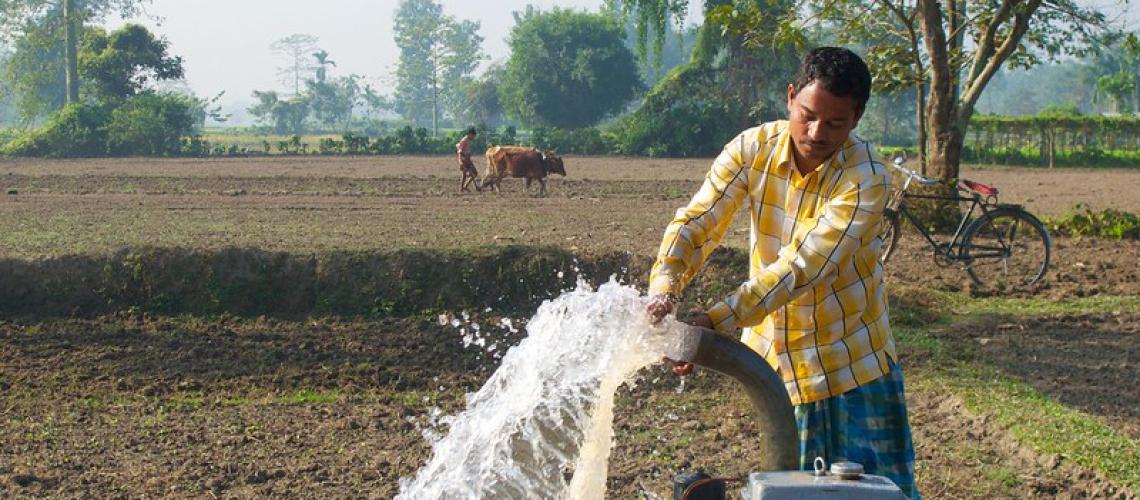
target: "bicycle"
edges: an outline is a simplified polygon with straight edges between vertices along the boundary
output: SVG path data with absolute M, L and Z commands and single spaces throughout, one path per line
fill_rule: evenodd
M 960 265 L 978 286 L 1015 287 L 1027 287 L 1038 283 L 1046 273 L 1051 255 L 1051 237 L 1041 221 L 1019 205 L 998 203 L 998 188 L 963 179 L 956 185 L 958 192 L 954 195 L 930 195 L 910 194 L 906 192 L 913 180 L 927 186 L 938 184 L 939 180 L 927 178 L 903 166 L 903 158 L 896 158 L 892 166 L 907 176 L 901 187 L 893 190 L 884 213 L 884 226 L 880 233 L 883 245 L 880 252 L 880 261 L 885 264 L 896 250 L 902 227 L 900 213 L 919 231 L 932 248 L 936 264 L 943 266 Z M 970 208 L 963 215 L 950 241 L 938 241 L 925 226 L 907 207 L 906 199 L 927 199 L 970 203 Z M 977 218 L 972 217 L 978 207 L 982 211 Z

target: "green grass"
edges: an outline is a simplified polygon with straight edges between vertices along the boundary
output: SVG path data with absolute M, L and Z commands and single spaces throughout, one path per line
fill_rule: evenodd
M 1104 424 L 1095 417 L 1065 405 L 1002 372 L 1000 368 L 977 361 L 970 355 L 969 348 L 950 347 L 947 342 L 928 335 L 925 328 L 912 325 L 895 328 L 894 334 L 904 350 L 921 350 L 931 353 L 932 359 L 909 372 L 908 384 L 919 390 L 957 395 L 971 412 L 991 415 L 996 423 L 1011 434 L 1021 443 L 1042 454 L 1061 454 L 1068 460 L 1097 471 L 1113 483 L 1133 488 L 1140 487 L 1140 440 L 1129 437 Z M 936 322 L 943 325 L 990 315 L 1029 317 L 1062 314 L 1073 315 L 1140 310 L 1140 296 L 1098 296 L 1057 301 L 1034 298 L 971 298 L 963 294 L 934 292 L 934 300 L 926 305 L 941 311 Z M 1014 487 L 1020 479 L 1009 471 L 993 470 L 991 478 Z
M 196 409 L 201 407 L 206 403 L 204 395 L 200 392 L 194 392 L 192 393 L 176 395 L 170 398 L 169 405 L 177 408 Z
M 992 415 L 998 425 L 1009 432 L 1021 443 L 1041 453 L 1065 455 L 1066 459 L 1100 472 L 1111 482 L 1133 488 L 1140 487 L 1140 440 L 1134 439 L 1120 433 L 1091 416 L 1064 405 L 1023 383 L 1008 378 L 996 368 L 974 363 L 942 359 L 946 366 L 942 368 L 915 371 L 913 381 L 907 380 L 914 388 L 925 391 L 950 392 L 960 397 L 971 412 Z
M 958 314 L 995 314 L 1019 316 L 1034 316 L 1064 314 L 1076 315 L 1130 311 L 1140 310 L 1140 296 L 1120 296 L 1098 295 L 1089 297 L 1066 299 L 1058 301 L 1040 298 L 1013 298 L 993 297 L 969 299 L 963 296 L 955 297 L 953 308 Z
M 984 314 L 1018 316 L 1036 316 L 1061 314 L 1076 315 L 1130 311 L 1140 310 L 1140 296 L 1127 296 L 1099 295 L 1058 300 L 1033 297 L 971 297 L 962 293 L 939 291 L 899 286 L 894 286 L 891 295 L 902 296 L 922 295 L 923 302 L 916 306 L 905 303 L 891 310 L 893 323 L 897 316 L 903 319 L 933 315 L 938 317 L 940 321 L 948 321 L 951 314 L 957 315 Z M 905 323 L 911 326 L 917 326 L 922 323 Z
M 328 404 L 336 402 L 340 399 L 340 395 L 339 391 L 320 392 L 304 390 L 292 394 L 281 396 L 275 399 L 276 402 L 291 405 L 317 405 Z

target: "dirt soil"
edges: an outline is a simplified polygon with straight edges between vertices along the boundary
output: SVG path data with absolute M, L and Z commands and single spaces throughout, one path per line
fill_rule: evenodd
M 438 429 L 434 413 L 454 414 L 495 368 L 495 359 L 475 348 L 464 348 L 456 329 L 422 317 L 383 320 L 198 317 L 162 318 L 126 311 L 94 319 L 0 318 L 0 497 L 392 497 L 399 483 L 429 457 L 423 430 Z M 710 160 L 567 157 L 568 178 L 554 178 L 549 197 L 526 196 L 520 182 L 507 183 L 504 194 L 456 194 L 457 170 L 450 157 L 204 159 L 125 159 L 69 161 L 0 160 L 0 258 L 33 260 L 73 254 L 109 253 L 124 245 L 218 249 L 234 246 L 300 253 L 377 248 L 465 248 L 517 244 L 653 255 L 670 215 L 696 190 Z M 1046 316 L 1024 319 L 985 316 L 929 333 L 949 346 L 971 346 L 981 361 L 1133 437 L 1140 435 L 1140 396 L 1136 388 L 1140 319 L 1135 311 L 1104 311 L 1085 316 Z M 677 380 L 655 371 L 619 397 L 609 489 L 613 498 L 633 498 L 648 492 L 667 499 L 671 476 L 681 467 L 701 467 L 726 475 L 741 475 L 751 468 L 746 437 L 755 431 L 744 396 L 727 382 L 706 374 L 696 375 L 679 393 Z M 910 405 L 918 456 L 919 487 L 928 498 L 1133 497 L 1060 456 L 1039 456 L 956 401 L 934 392 L 911 392 Z M 1003 201 L 1022 203 L 1041 216 L 1059 215 L 1077 202 L 1140 213 L 1140 170 L 980 169 L 962 175 L 1001 187 Z M 1140 293 L 1140 242 L 1057 238 L 1050 273 L 1041 287 L 1015 295 L 1051 299 Z M 886 269 L 888 282 L 975 293 L 962 269 L 937 267 L 917 234 L 908 233 Z M 908 373 L 921 374 L 928 359 L 919 351 L 904 351 Z M 738 220 L 724 245 L 740 249 L 747 245 L 747 230 Z M 494 311 L 475 315 L 484 324 L 498 324 Z M 518 342 L 520 334 L 501 331 L 502 343 Z
M 5 430 L 0 439 L 0 496 L 113 497 L 221 497 L 312 496 L 389 498 L 397 491 L 399 478 L 411 475 L 429 456 L 423 430 L 439 430 L 433 412 L 460 412 L 464 393 L 475 390 L 495 367 L 495 360 L 477 348 L 463 348 L 457 329 L 429 319 L 280 321 L 270 318 L 157 318 L 126 312 L 97 319 L 0 323 L 0 414 Z M 680 468 L 700 467 L 729 476 L 743 475 L 751 467 L 747 437 L 756 431 L 746 399 L 729 381 L 709 372 L 697 374 L 679 392 L 677 380 L 659 368 L 647 371 L 640 384 L 619 394 L 616 423 L 617 444 L 610 462 L 609 494 L 614 498 L 633 498 L 646 493 L 668 499 L 671 476 Z M 951 398 L 928 392 L 910 393 L 920 488 L 931 498 L 1131 497 L 1059 456 L 1037 456 Z M 1091 318 L 1071 318 L 1023 323 L 1014 329 L 1002 324 L 944 332 L 949 338 L 976 331 L 994 336 L 984 355 L 1046 392 L 1133 432 L 1139 421 L 1134 388 L 1124 400 L 1118 397 L 1135 370 L 1139 317 L 1119 315 L 1120 327 L 1078 336 L 1069 334 Z M 1062 356 L 1102 368 L 1069 388 L 1071 370 L 1051 368 Z M 1048 343 L 1024 352 L 995 346 L 1028 338 L 1048 339 Z M 923 359 L 904 352 L 902 362 L 915 374 L 924 369 Z M 521 334 L 502 329 L 492 337 L 506 344 L 517 343 Z M 495 325 L 493 312 L 470 319 Z
M 412 247 L 449 249 L 504 245 L 556 246 L 573 250 L 619 251 L 647 257 L 655 255 L 663 229 L 676 209 L 685 204 L 703 177 L 710 160 L 595 157 L 567 157 L 568 178 L 554 177 L 550 197 L 526 196 L 521 181 L 508 183 L 503 194 L 457 193 L 451 157 L 275 157 L 271 158 L 198 159 L 0 160 L 0 229 L 0 257 L 28 259 L 76 254 L 110 253 L 124 246 L 188 247 L 218 250 L 233 246 L 294 253 Z M 1140 170 L 992 169 L 965 170 L 962 175 L 1001 186 L 1003 201 L 1020 202 L 1039 215 L 1057 215 L 1078 202 L 1140 213 Z M 1056 237 L 1051 270 L 1042 286 L 1030 293 L 1051 298 L 1140 293 L 1140 242 Z M 971 287 L 962 269 L 938 267 L 920 236 L 908 226 L 887 270 L 893 280 L 929 283 L 942 290 L 962 290 Z M 742 250 L 748 246 L 746 214 L 741 213 L 722 244 Z
M 447 194 L 451 195 L 458 180 L 458 170 L 452 156 L 411 156 L 345 157 L 314 156 L 310 157 L 281 157 L 177 159 L 131 158 L 75 160 L 0 159 L 0 187 L 18 188 L 27 176 L 45 180 L 73 178 L 73 189 L 93 192 L 107 187 L 99 181 L 114 178 L 137 178 L 198 179 L 220 190 L 242 188 L 233 184 L 256 180 L 266 182 L 299 178 L 311 189 L 312 181 L 347 180 L 358 190 L 366 190 L 368 182 L 393 178 L 438 178 L 447 180 Z M 1038 215 L 1057 216 L 1080 202 L 1096 209 L 1111 208 L 1140 213 L 1140 195 L 1133 187 L 1140 184 L 1140 169 L 1052 169 L 1008 167 L 964 166 L 961 177 L 993 185 L 1000 189 L 1002 202 L 1022 204 Z M 701 181 L 712 161 L 708 158 L 667 159 L 663 158 L 571 156 L 565 156 L 568 173 L 566 180 L 599 181 Z M 520 182 L 513 182 L 507 190 L 521 190 Z M 477 160 L 477 167 L 482 171 L 486 166 Z

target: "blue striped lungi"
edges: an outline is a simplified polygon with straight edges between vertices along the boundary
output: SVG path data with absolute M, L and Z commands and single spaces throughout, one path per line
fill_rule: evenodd
M 801 470 L 812 471 L 815 457 L 821 457 L 829 464 L 841 461 L 852 461 L 862 464 L 866 473 L 884 476 L 895 482 L 906 496 L 916 500 L 920 498 L 914 479 L 914 451 L 905 402 L 902 371 L 892 360 L 889 373 L 871 382 L 834 397 L 794 407 L 799 434 Z

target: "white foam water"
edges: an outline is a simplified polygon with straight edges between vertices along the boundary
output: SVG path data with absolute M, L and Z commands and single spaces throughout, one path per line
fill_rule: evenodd
M 646 312 L 647 300 L 633 288 L 610 281 L 593 291 L 581 281 L 576 289 L 542 304 L 527 326 L 528 336 L 504 355 L 501 365 L 478 392 L 468 395 L 466 411 L 442 421 L 450 425 L 449 435 L 433 443 L 433 457 L 410 479 L 401 479 L 399 499 L 517 498 L 522 499 L 594 499 L 604 497 L 608 458 L 613 440 L 614 391 L 621 385 L 633 379 L 638 370 L 662 359 L 663 353 L 675 352 L 678 336 L 668 333 L 670 327 L 650 325 Z

